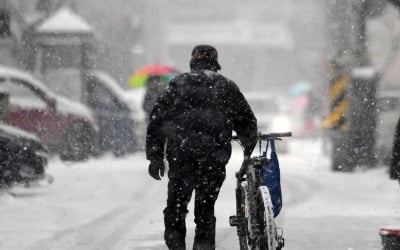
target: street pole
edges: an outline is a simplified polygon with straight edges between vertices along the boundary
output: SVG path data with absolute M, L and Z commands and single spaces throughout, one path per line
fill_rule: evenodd
M 331 96 L 341 97 L 340 103 L 338 99 L 332 100 L 331 115 L 331 120 L 327 120 L 334 129 L 331 134 L 332 146 L 332 169 L 342 171 L 351 171 L 358 165 L 363 164 L 363 165 L 375 166 L 375 139 L 376 117 L 375 99 L 376 85 L 375 76 L 370 67 L 367 49 L 366 18 L 366 0 L 336 0 L 334 7 L 336 11 L 336 15 L 337 29 L 333 39 L 337 39 L 336 46 L 336 55 L 340 65 L 340 76 L 336 76 L 337 79 L 344 79 L 346 80 L 331 82 Z M 337 110 L 342 111 L 340 120 L 336 120 L 341 122 L 340 126 L 332 126 L 335 116 L 339 114 Z M 343 93 L 337 93 L 338 86 L 346 86 L 341 89 Z M 334 105 L 346 103 L 346 105 L 335 107 Z
M 353 31 L 351 34 L 351 46 L 353 62 L 352 68 L 364 66 L 368 65 L 369 63 L 367 48 L 366 41 L 367 43 L 366 22 L 366 0 L 359 0 L 355 1 L 351 0 L 348 2 L 351 6 L 352 12 L 352 27 Z
M 354 30 L 351 43 L 352 45 L 353 64 L 351 68 L 349 95 L 350 106 L 349 111 L 350 124 L 349 131 L 349 138 L 350 154 L 352 167 L 358 165 L 372 167 L 376 166 L 375 140 L 376 142 L 376 86 L 377 84 L 375 70 L 371 67 L 368 55 L 367 44 L 367 31 L 366 27 L 367 15 L 367 2 L 364 0 L 351 1 L 353 10 L 353 21 Z

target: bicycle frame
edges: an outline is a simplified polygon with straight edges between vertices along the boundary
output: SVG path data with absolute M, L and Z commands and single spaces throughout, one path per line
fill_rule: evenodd
M 237 183 L 236 190 L 236 216 L 230 216 L 230 226 L 237 226 L 237 233 L 239 237 L 240 250 L 248 250 L 250 245 L 251 249 L 270 250 L 276 250 L 281 249 L 284 245 L 284 237 L 278 236 L 277 227 L 276 227 L 272 211 L 272 205 L 269 193 L 268 188 L 262 185 L 261 178 L 261 167 L 269 161 L 268 157 L 262 154 L 262 141 L 267 141 L 280 140 L 280 137 L 284 137 L 291 136 L 291 132 L 283 133 L 259 134 L 258 141 L 260 152 L 258 157 L 245 158 L 239 170 L 236 174 Z M 239 138 L 235 137 L 232 139 L 236 140 Z M 261 215 L 265 218 L 260 218 Z

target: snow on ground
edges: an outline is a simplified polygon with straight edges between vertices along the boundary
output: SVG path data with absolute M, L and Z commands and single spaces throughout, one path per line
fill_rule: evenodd
M 167 181 L 165 177 L 161 182 L 154 181 L 147 175 L 147 163 L 143 151 L 129 157 L 116 159 L 109 155 L 83 163 L 68 164 L 55 158 L 50 161 L 48 172 L 56 179 L 52 185 L 42 182 L 29 188 L 19 186 L 0 193 L 0 249 L 14 250 L 27 249 L 31 250 L 56 249 L 121 249 L 125 250 L 166 249 L 163 242 L 163 225 L 162 210 L 165 206 Z M 389 180 L 386 167 L 367 170 L 360 169 L 353 173 L 334 173 L 329 170 L 329 160 L 320 153 L 321 142 L 317 140 L 300 140 L 290 137 L 289 154 L 279 154 L 281 166 L 281 173 L 284 203 L 282 211 L 278 218 L 278 225 L 283 227 L 287 250 L 318 249 L 347 250 L 381 249 L 378 229 L 385 225 L 400 225 L 400 190 L 397 182 Z M 235 229 L 228 226 L 228 217 L 235 212 L 234 190 L 235 186 L 234 174 L 240 165 L 242 157 L 239 147 L 235 146 L 232 158 L 228 165 L 227 177 L 216 205 L 217 229 L 217 249 L 238 249 Z M 187 219 L 188 234 L 187 245 L 189 250 L 193 241 L 193 205 L 191 202 Z
M 354 173 L 330 172 L 328 159 L 322 156 L 319 151 L 319 141 L 311 143 L 297 142 L 293 145 L 292 152 L 296 150 L 297 154 L 281 157 L 283 190 L 286 205 L 279 219 L 286 236 L 288 249 L 344 249 L 348 250 L 363 249 L 381 249 L 380 237 L 378 233 L 379 228 L 386 225 L 400 225 L 400 212 L 398 208 L 400 204 L 400 191 L 398 182 L 389 180 L 386 166 L 373 169 L 359 169 Z

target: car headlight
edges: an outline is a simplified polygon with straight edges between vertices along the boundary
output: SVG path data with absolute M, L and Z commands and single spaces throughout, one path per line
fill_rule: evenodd
M 291 131 L 291 124 L 289 118 L 285 116 L 279 116 L 275 118 L 274 118 L 272 122 L 272 132 L 284 132 Z

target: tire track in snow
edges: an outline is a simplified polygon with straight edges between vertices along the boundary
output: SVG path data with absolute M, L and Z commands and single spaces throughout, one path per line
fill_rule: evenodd
M 312 196 L 316 194 L 313 190 L 320 188 L 321 184 L 316 180 L 314 178 L 297 175 L 286 175 L 284 181 L 281 182 L 283 191 L 282 189 L 283 200 L 284 206 L 295 206 L 305 202 L 312 198 Z M 286 200 L 285 197 L 289 197 Z
M 216 241 L 216 249 L 221 250 L 228 250 L 239 249 L 239 241 L 236 230 L 236 227 L 225 227 L 221 228 L 217 228 Z
M 148 185 L 152 189 L 145 193 L 141 192 L 136 193 L 127 204 L 113 209 L 102 216 L 80 226 L 71 228 L 54 234 L 51 238 L 44 239 L 37 241 L 34 246 L 27 248 L 30 250 L 39 250 L 48 249 L 54 250 L 71 249 L 78 250 L 82 249 L 87 250 L 91 249 L 96 250 L 102 249 L 109 250 L 121 240 L 134 226 L 137 221 L 151 206 L 151 199 L 159 190 L 157 185 Z M 142 201 L 139 205 L 135 201 Z

